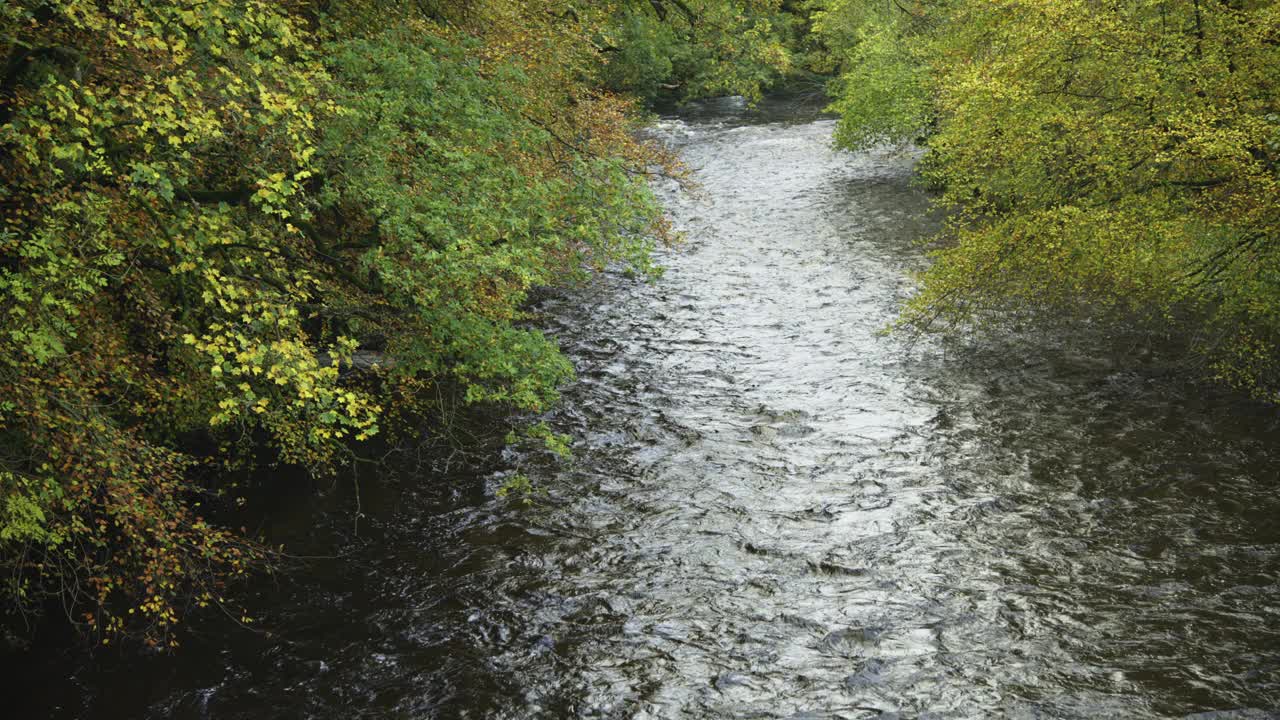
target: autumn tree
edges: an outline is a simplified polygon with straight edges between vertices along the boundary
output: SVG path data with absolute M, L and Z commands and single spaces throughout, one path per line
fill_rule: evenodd
M 572 369 L 553 342 L 525 324 L 522 306 L 530 288 L 572 282 L 612 262 L 649 271 L 648 249 L 667 232 L 646 181 L 655 173 L 679 171 L 665 150 L 637 140 L 638 104 L 611 91 L 637 89 L 619 78 L 639 72 L 625 23 L 642 5 L 634 2 L 349 0 L 22 0 L 0 5 L 4 66 L 0 82 L 0 313 L 0 557 L 5 608 L 24 613 L 56 598 L 78 624 L 105 640 L 130 632 L 153 643 L 169 643 L 185 610 L 227 603 L 227 584 L 268 560 L 262 546 L 213 519 L 227 501 L 227 470 L 261 460 L 330 473 L 366 441 L 449 386 L 467 401 L 535 414 L 548 407 Z M 683 72 L 700 91 L 753 92 L 786 62 L 767 18 L 772 3 L 659 0 L 642 6 L 648 22 L 667 23 L 696 56 Z
M 1120 314 L 1183 331 L 1218 377 L 1276 401 L 1280 334 L 1280 191 L 1280 6 L 1273 2 L 1209 0 L 1131 0 L 1101 3 L 1088 0 L 926 0 L 893 3 L 829 0 L 821 4 L 820 29 L 842 57 L 843 74 L 835 107 L 843 114 L 838 138 L 848 146 L 925 137 L 924 175 L 945 190 L 941 202 L 954 212 L 947 239 L 901 322 L 912 326 L 993 321 L 1017 309 L 1045 307 Z

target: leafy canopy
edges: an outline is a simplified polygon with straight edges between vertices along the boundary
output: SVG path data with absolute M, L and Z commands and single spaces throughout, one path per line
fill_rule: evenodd
M 850 147 L 927 135 L 926 178 L 945 189 L 941 202 L 954 212 L 948 239 L 902 319 L 903 324 L 990 322 L 1020 308 L 1049 306 L 1135 314 L 1165 326 L 1184 328 L 1217 376 L 1270 400 L 1280 399 L 1280 245 L 1280 5 L 1252 0 L 999 0 L 936 0 L 890 3 L 828 0 L 818 23 L 830 46 L 844 51 L 837 109 L 843 114 L 838 138 Z
M 107 639 L 131 631 L 154 643 L 171 642 L 183 610 L 226 602 L 227 583 L 270 560 L 262 546 L 209 518 L 229 516 L 232 471 L 260 458 L 330 472 L 363 442 L 430 401 L 440 386 L 458 388 L 465 399 L 533 413 L 547 408 L 572 369 L 551 340 L 528 328 L 521 310 L 530 288 L 577 281 L 592 269 L 620 261 L 649 272 L 648 249 L 667 232 L 645 181 L 654 171 L 677 171 L 664 151 L 636 140 L 637 106 L 605 88 L 646 91 L 677 76 L 689 90 L 754 92 L 786 64 L 768 20 L 772 2 L 566 3 L 560 0 L 458 2 L 203 0 L 21 0 L 0 4 L 0 42 L 6 59 L 0 80 L 0 314 L 0 554 L 6 607 L 25 611 L 59 596 L 76 622 Z M 681 69 L 644 74 L 650 36 L 681 45 Z

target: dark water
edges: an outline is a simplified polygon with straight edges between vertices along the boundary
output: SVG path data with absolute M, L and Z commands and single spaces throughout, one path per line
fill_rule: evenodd
M 699 106 L 658 127 L 696 169 L 700 195 L 662 191 L 688 243 L 661 255 L 667 274 L 651 286 L 610 276 L 586 289 L 541 299 L 536 312 L 573 358 L 581 375 L 550 422 L 577 437 L 572 466 L 513 452 L 388 486 L 367 479 L 361 484 L 362 527 L 356 538 L 348 514 L 310 527 L 318 508 L 303 504 L 276 523 L 295 548 L 345 546 L 347 554 L 281 577 L 255 600 L 271 637 L 216 627 L 175 658 L 103 659 L 84 665 L 38 654 L 9 696 L 30 717 L 336 718 L 1256 718 L 1280 707 L 1280 531 L 1276 413 L 1184 382 L 1130 342 L 1092 329 L 951 345 L 931 339 L 911 346 L 879 332 L 912 289 L 907 271 L 921 262 L 913 241 L 931 229 L 926 197 L 911 185 L 912 153 L 886 150 L 851 155 L 830 150 L 831 121 L 760 122 L 798 113 L 776 105 L 760 114 L 723 104 Z M 525 510 L 493 497 L 505 475 L 519 469 L 545 491 Z

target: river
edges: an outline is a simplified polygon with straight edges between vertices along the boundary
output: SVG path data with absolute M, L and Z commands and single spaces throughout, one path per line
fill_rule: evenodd
M 584 288 L 541 295 L 532 310 L 573 359 L 580 375 L 548 422 L 576 438 L 571 465 L 511 451 L 385 486 L 363 479 L 359 534 L 341 489 L 276 517 L 274 535 L 303 548 L 350 547 L 340 558 L 314 560 L 257 591 L 265 634 L 212 626 L 175 657 L 72 659 L 76 654 L 37 653 L 10 694 L 25 717 L 170 718 L 1264 718 L 1280 707 L 1280 428 L 1274 411 L 1190 382 L 1141 341 L 1087 325 L 970 340 L 908 339 L 881 333 L 913 286 L 909 272 L 923 263 L 916 241 L 938 227 L 925 194 L 911 182 L 916 152 L 893 147 L 852 154 L 831 149 L 833 122 L 774 102 L 755 112 L 721 100 L 660 121 L 656 129 L 694 167 L 697 192 L 659 187 L 685 243 L 659 253 L 666 274 L 649 284 L 610 273 Z M 527 509 L 493 495 L 505 478 L 519 469 L 540 488 Z

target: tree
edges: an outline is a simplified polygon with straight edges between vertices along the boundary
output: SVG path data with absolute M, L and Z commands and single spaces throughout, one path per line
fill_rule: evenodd
M 949 1 L 896 3 L 871 13 L 869 3 L 839 1 L 828 6 L 833 18 L 854 22 L 853 40 L 838 108 L 845 114 L 841 138 L 850 146 L 928 132 L 924 176 L 945 188 L 941 202 L 954 212 L 945 249 L 940 250 L 901 322 L 915 327 L 997 319 L 1007 311 L 1030 307 L 1088 308 L 1093 312 L 1122 311 L 1188 330 L 1218 377 L 1276 401 L 1280 304 L 1275 237 L 1280 226 L 1277 160 L 1280 156 L 1280 43 L 1276 42 L 1280 11 L 1275 3 L 1198 0 L 1130 0 L 1123 2 L 1008 0 L 999 2 Z M 891 86 L 868 89 L 863 81 L 887 53 Z
M 738 93 L 756 101 L 766 88 L 793 71 L 792 48 L 796 15 L 785 11 L 778 0 L 631 0 L 610 4 L 610 28 L 602 37 L 609 57 L 604 69 L 604 83 L 613 90 L 634 94 L 649 100 L 667 96 L 683 99 Z
M 647 251 L 668 232 L 646 182 L 654 172 L 679 173 L 666 151 L 637 139 L 638 105 L 603 88 L 611 54 L 644 56 L 612 44 L 639 3 L 379 0 L 21 0 L 0 6 L 4 67 L 0 87 L 0 313 L 0 552 L 6 607 L 23 613 L 58 598 L 74 621 L 105 640 L 130 633 L 156 644 L 170 643 L 186 609 L 227 603 L 227 584 L 271 560 L 262 545 L 212 519 L 229 517 L 229 471 L 264 459 L 329 473 L 370 437 L 429 403 L 440 386 L 456 387 L 465 400 L 532 414 L 548 407 L 572 369 L 551 340 L 525 326 L 522 306 L 531 287 L 573 282 L 614 261 L 651 272 Z M 735 88 L 751 93 L 784 59 L 763 16 L 774 4 L 661 0 L 642 6 L 691 49 L 682 72 L 705 91 Z M 382 358 L 356 367 L 355 352 Z

